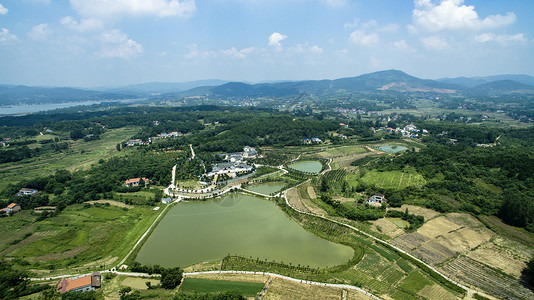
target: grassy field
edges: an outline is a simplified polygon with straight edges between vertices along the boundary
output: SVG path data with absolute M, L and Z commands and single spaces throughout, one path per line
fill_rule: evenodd
M 346 155 L 351 155 L 360 154 L 368 152 L 366 149 L 359 145 L 355 145 L 353 146 L 343 146 L 341 147 L 331 148 L 325 151 L 319 153 L 317 153 L 323 157 L 328 157 Z
M 132 209 L 122 208 L 115 206 L 107 206 L 84 208 L 80 203 L 69 207 L 55 217 L 39 221 L 27 211 L 17 214 L 13 217 L 0 219 L 0 229 L 2 233 L 0 245 L 0 255 L 13 261 L 25 268 L 41 270 L 50 270 L 51 274 L 58 273 L 71 273 L 77 271 L 82 272 L 102 267 L 110 267 L 126 254 L 152 222 L 158 214 L 149 207 L 136 207 Z
M 128 150 L 118 152 L 115 144 L 123 142 L 130 138 L 138 132 L 138 128 L 127 127 L 108 131 L 102 135 L 100 140 L 85 142 L 83 140 L 69 141 L 69 148 L 62 152 L 54 152 L 12 163 L 0 164 L 0 171 L 3 175 L 3 179 L 0 183 L 0 189 L 4 188 L 11 183 L 16 183 L 31 178 L 53 174 L 56 170 L 65 169 L 72 171 L 83 169 L 88 169 L 91 165 L 96 163 L 101 159 L 106 159 L 113 156 L 124 155 Z M 49 139 L 54 137 L 43 138 L 45 136 L 38 136 L 37 139 Z
M 197 278 L 185 278 L 181 286 L 180 290 L 184 292 L 213 293 L 229 291 L 237 291 L 247 297 L 252 297 L 256 296 L 258 292 L 260 292 L 264 285 L 264 283 L 250 282 L 237 281 L 221 280 L 217 280 Z
M 419 174 L 415 172 L 387 171 L 388 172 L 368 171 L 361 178 L 363 182 L 369 185 L 375 185 L 376 187 L 389 189 L 390 188 L 398 188 L 400 189 L 412 186 L 421 186 L 426 183 L 425 179 Z M 358 174 L 349 174 L 346 178 L 349 184 L 350 185 L 356 187 L 357 185 L 357 179 L 360 178 Z

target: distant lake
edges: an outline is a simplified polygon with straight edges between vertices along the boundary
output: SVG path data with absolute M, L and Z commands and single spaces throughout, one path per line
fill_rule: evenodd
M 51 110 L 66 108 L 77 106 L 87 106 L 96 104 L 100 104 L 106 102 L 118 102 L 125 103 L 138 101 L 138 99 L 129 99 L 127 100 L 112 100 L 90 101 L 73 102 L 59 103 L 49 103 L 43 104 L 23 105 L 0 106 L 0 116 L 4 115 L 21 115 L 30 113 L 41 112 Z

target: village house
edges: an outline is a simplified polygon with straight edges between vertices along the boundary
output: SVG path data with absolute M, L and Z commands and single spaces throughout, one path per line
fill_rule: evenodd
M 39 193 L 39 191 L 35 189 L 25 188 L 21 188 L 17 194 L 15 195 L 20 196 L 34 195 L 38 193 Z
M 243 156 L 245 158 L 256 158 L 258 154 L 255 148 L 247 146 L 244 147 Z
M 7 215 L 7 214 L 19 212 L 21 209 L 20 205 L 19 205 L 15 203 L 10 203 L 6 208 L 0 209 L 0 214 L 3 213 Z
M 67 278 L 62 278 L 59 282 L 57 286 L 57 290 L 62 294 L 69 291 L 74 292 L 83 292 L 87 291 L 94 290 L 101 287 L 101 276 L 100 272 L 95 272 L 87 276 L 76 277 L 71 279 Z
M 146 186 L 148 184 L 151 182 L 147 178 L 143 177 L 144 178 L 135 178 L 129 179 L 125 181 L 124 186 L 131 187 L 139 186 L 142 180 Z
M 384 195 L 378 194 L 376 194 L 371 197 L 367 199 L 366 203 L 372 206 L 381 206 L 385 203 L 387 203 L 387 200 Z
M 132 146 L 145 145 L 149 145 L 151 142 L 150 138 L 149 141 L 144 141 L 140 139 L 132 139 L 127 141 L 126 145 L 132 147 Z
M 207 174 L 208 177 L 225 174 L 229 176 L 230 177 L 235 178 L 237 175 L 237 173 L 248 172 L 252 171 L 253 167 L 246 164 L 247 163 L 239 162 L 232 162 L 230 163 L 225 163 L 215 164 L 213 167 L 212 171 Z

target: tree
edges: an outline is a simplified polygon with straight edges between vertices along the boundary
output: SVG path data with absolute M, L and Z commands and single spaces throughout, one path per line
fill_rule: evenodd
M 180 284 L 180 283 L 182 279 L 182 271 L 178 268 L 167 268 L 169 269 L 164 269 L 161 273 L 161 284 L 163 288 L 168 289 L 173 289 Z
M 116 149 L 117 151 L 121 151 L 121 144 L 119 143 L 117 144 L 116 145 Z

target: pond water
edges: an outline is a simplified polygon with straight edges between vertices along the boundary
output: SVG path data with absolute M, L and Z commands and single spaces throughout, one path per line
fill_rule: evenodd
M 311 173 L 318 173 L 320 172 L 322 168 L 322 164 L 318 161 L 298 161 L 294 163 L 293 163 L 287 166 L 290 168 L 301 171 Z
M 276 193 L 283 189 L 286 185 L 286 183 L 282 181 L 274 181 L 272 182 L 268 182 L 256 184 L 252 184 L 246 187 L 246 189 L 255 192 L 267 195 Z
M 390 153 L 395 153 L 403 151 L 408 150 L 408 148 L 404 146 L 396 145 L 383 145 L 376 148 L 379 150 Z
M 326 267 L 342 264 L 351 259 L 354 253 L 352 248 L 322 239 L 307 231 L 290 219 L 272 202 L 248 195 L 240 194 L 231 194 L 218 199 L 201 202 L 182 202 L 171 208 L 167 214 L 150 236 L 137 255 L 136 261 L 146 265 L 158 264 L 166 267 L 177 266 L 183 267 L 206 261 L 220 260 L 230 253 L 273 261 L 304 265 L 312 267 Z

